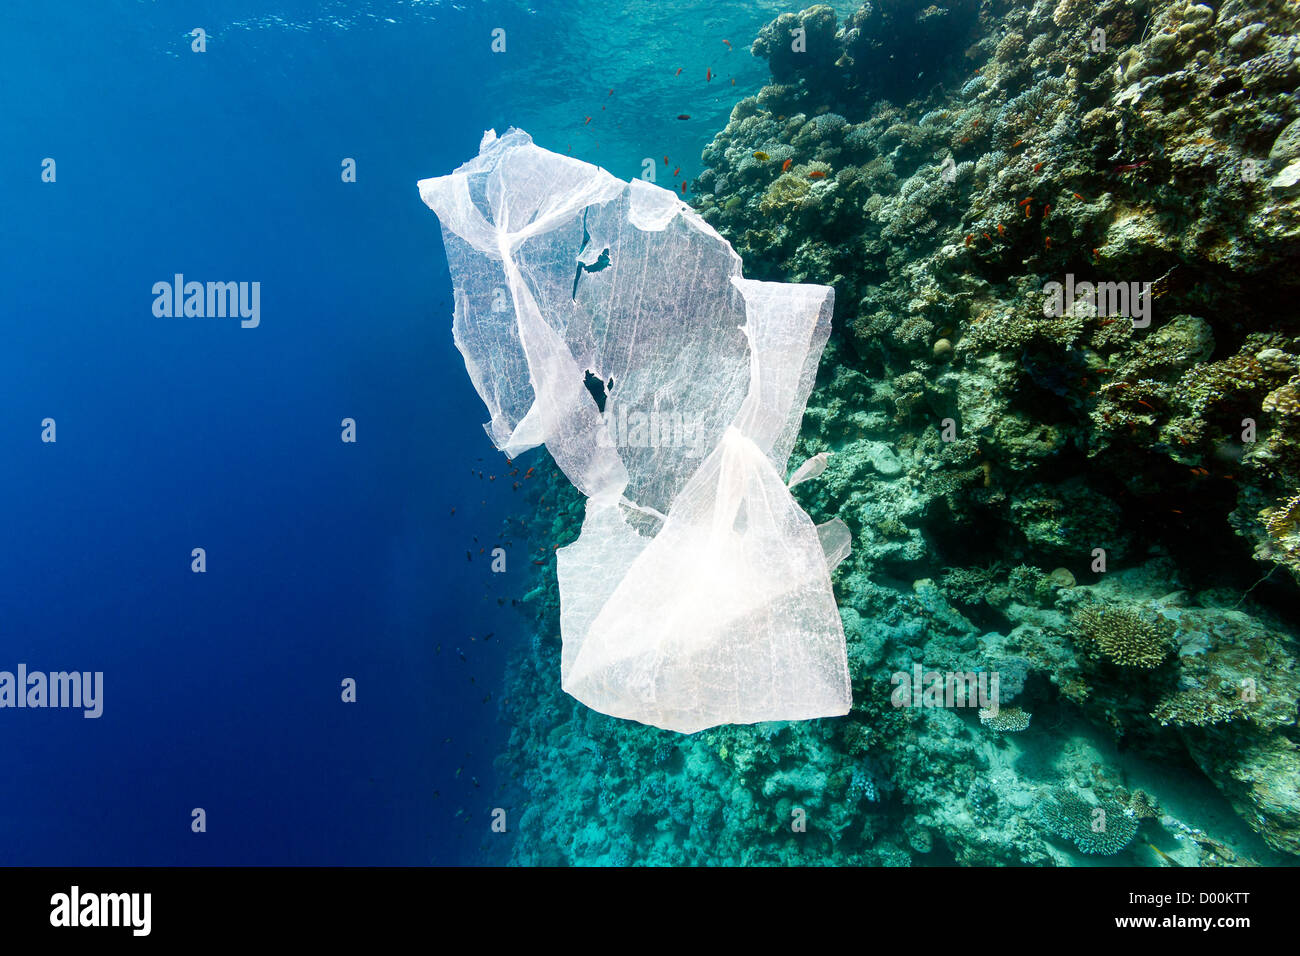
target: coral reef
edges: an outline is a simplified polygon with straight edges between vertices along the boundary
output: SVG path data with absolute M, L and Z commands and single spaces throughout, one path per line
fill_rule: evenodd
M 914 3 L 876 0 L 841 24 L 824 5 L 777 17 L 752 47 L 771 64 L 772 84 L 739 102 L 708 148 L 691 201 L 737 248 L 751 277 L 834 285 L 836 320 L 793 458 L 834 451 L 823 473 L 792 491 L 815 522 L 840 517 L 853 533 L 853 552 L 832 575 L 847 639 L 854 708 L 847 717 L 793 724 L 720 727 L 685 738 L 603 718 L 556 693 L 558 612 L 549 557 L 527 604 L 541 638 L 512 664 L 506 717 L 515 729 L 501 767 L 520 783 L 516 861 L 562 863 L 836 863 L 850 865 L 1073 865 L 1096 853 L 1127 865 L 1293 863 L 1300 854 L 1300 671 L 1295 627 L 1280 611 L 1300 605 L 1300 324 L 1291 303 L 1300 291 L 1300 7 L 1282 0 L 1227 0 L 1216 8 L 1180 0 Z M 895 705 L 890 681 L 921 670 L 999 678 L 999 708 Z M 577 508 L 547 477 L 532 528 L 549 542 L 576 534 Z

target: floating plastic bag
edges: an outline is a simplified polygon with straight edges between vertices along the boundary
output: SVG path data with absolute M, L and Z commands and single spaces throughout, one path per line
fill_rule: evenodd
M 741 278 L 741 261 L 726 241 L 673 193 L 642 181 L 621 182 L 602 169 L 537 147 L 526 133 L 512 129 L 501 137 L 486 132 L 478 156 L 447 176 L 420 181 L 420 195 L 440 218 L 455 291 L 454 339 L 491 418 L 485 427 L 497 448 L 512 457 L 543 442 L 565 474 L 589 500 L 580 537 L 557 553 L 562 637 L 561 681 L 566 692 L 601 712 L 687 733 L 718 724 L 800 719 L 848 713 L 851 697 L 842 628 L 828 573 L 849 551 L 849 532 L 838 519 L 817 528 L 795 502 L 783 478 L 830 326 L 834 290 L 824 286 L 758 282 Z M 800 470 L 810 477 L 824 468 L 824 459 Z

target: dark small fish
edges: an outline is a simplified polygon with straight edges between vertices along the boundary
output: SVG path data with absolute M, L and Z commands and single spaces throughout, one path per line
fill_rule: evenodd
M 677 117 L 678 120 L 690 120 L 692 117 L 688 114 L 679 114 Z
M 485 642 L 489 640 L 494 636 L 494 632 L 489 632 L 483 639 Z
M 466 553 L 467 561 L 468 562 L 472 562 L 472 555 L 471 553 L 468 549 Z

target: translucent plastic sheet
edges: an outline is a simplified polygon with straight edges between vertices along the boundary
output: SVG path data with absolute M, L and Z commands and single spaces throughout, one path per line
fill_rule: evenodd
M 485 134 L 478 156 L 448 176 L 420 181 L 420 195 L 441 220 L 455 291 L 454 339 L 491 418 L 485 427 L 497 448 L 512 457 L 543 442 L 564 474 L 589 498 L 581 536 L 557 553 L 563 646 L 561 676 L 563 689 L 597 711 L 686 733 L 717 725 L 847 714 L 851 700 L 843 634 L 828 571 L 849 552 L 849 530 L 838 520 L 817 528 L 793 499 L 783 478 L 830 326 L 834 290 L 824 286 L 758 282 L 741 278 L 741 261 L 726 241 L 671 192 L 639 180 L 624 183 L 597 167 L 541 149 L 523 131 L 513 131 Z M 803 470 L 810 477 L 824 468 L 824 459 Z

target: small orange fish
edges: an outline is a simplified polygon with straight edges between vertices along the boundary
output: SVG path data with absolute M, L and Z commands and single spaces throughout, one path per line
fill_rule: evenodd
M 824 171 L 819 170 L 815 170 L 809 173 L 809 178 L 816 179 L 825 178 L 826 174 Z
M 1032 202 L 1034 197 L 1031 196 L 1019 202 L 1018 205 L 1022 206 L 1026 206 L 1028 203 Z
M 1050 251 L 1051 247 L 1051 237 L 1044 237 L 1045 243 L 1045 249 Z
M 783 163 L 781 168 L 783 172 L 787 172 L 792 164 L 792 159 L 787 158 Z
M 1005 233 L 1004 227 L 1002 223 L 997 223 L 997 230 L 1000 237 L 1004 237 Z
M 711 82 L 712 75 L 711 68 L 706 69 L 706 82 Z
M 735 78 L 731 78 L 730 82 L 733 87 L 736 83 Z
M 992 242 L 990 235 L 986 232 L 982 233 L 983 239 L 984 237 L 987 241 Z
M 612 96 L 614 91 L 612 88 L 608 91 L 608 95 Z
M 669 157 L 665 155 L 663 159 L 665 165 L 669 165 Z
M 1093 248 L 1092 251 L 1092 256 L 1095 258 L 1099 258 L 1099 251 L 1097 248 Z
M 967 234 L 965 237 L 965 244 L 968 248 L 972 244 L 973 234 Z
M 727 46 L 729 50 L 732 49 L 732 45 L 730 41 L 726 39 L 722 39 L 722 43 Z
M 1052 207 L 1050 203 L 1049 203 L 1044 206 L 1043 218 L 1047 217 Z
M 1177 509 L 1170 509 L 1171 512 L 1177 514 L 1182 515 L 1183 513 L 1181 510 Z
M 592 120 L 592 116 L 588 115 L 585 120 L 584 125 L 584 126 L 589 124 Z
M 1034 173 L 1038 173 L 1041 169 L 1044 164 L 1043 162 L 1039 162 L 1034 165 L 1033 170 Z
M 678 168 L 675 168 L 673 174 L 672 173 L 674 180 L 680 173 L 680 167 L 676 167 Z
M 1071 195 L 1077 200 L 1086 202 L 1087 201 L 1084 196 L 1076 192 Z
M 1024 143 L 1024 139 L 1019 139 L 1014 143 L 1012 144 L 1011 148 L 1016 148 L 1020 146 Z
M 687 184 L 684 180 L 681 184 L 681 190 L 684 196 L 687 191 Z
M 675 73 L 674 76 L 679 75 L 683 70 L 683 68 L 678 68 Z
M 1032 206 L 1026 204 L 1025 209 L 1025 214 L 1026 218 L 1030 218 L 1032 211 Z

